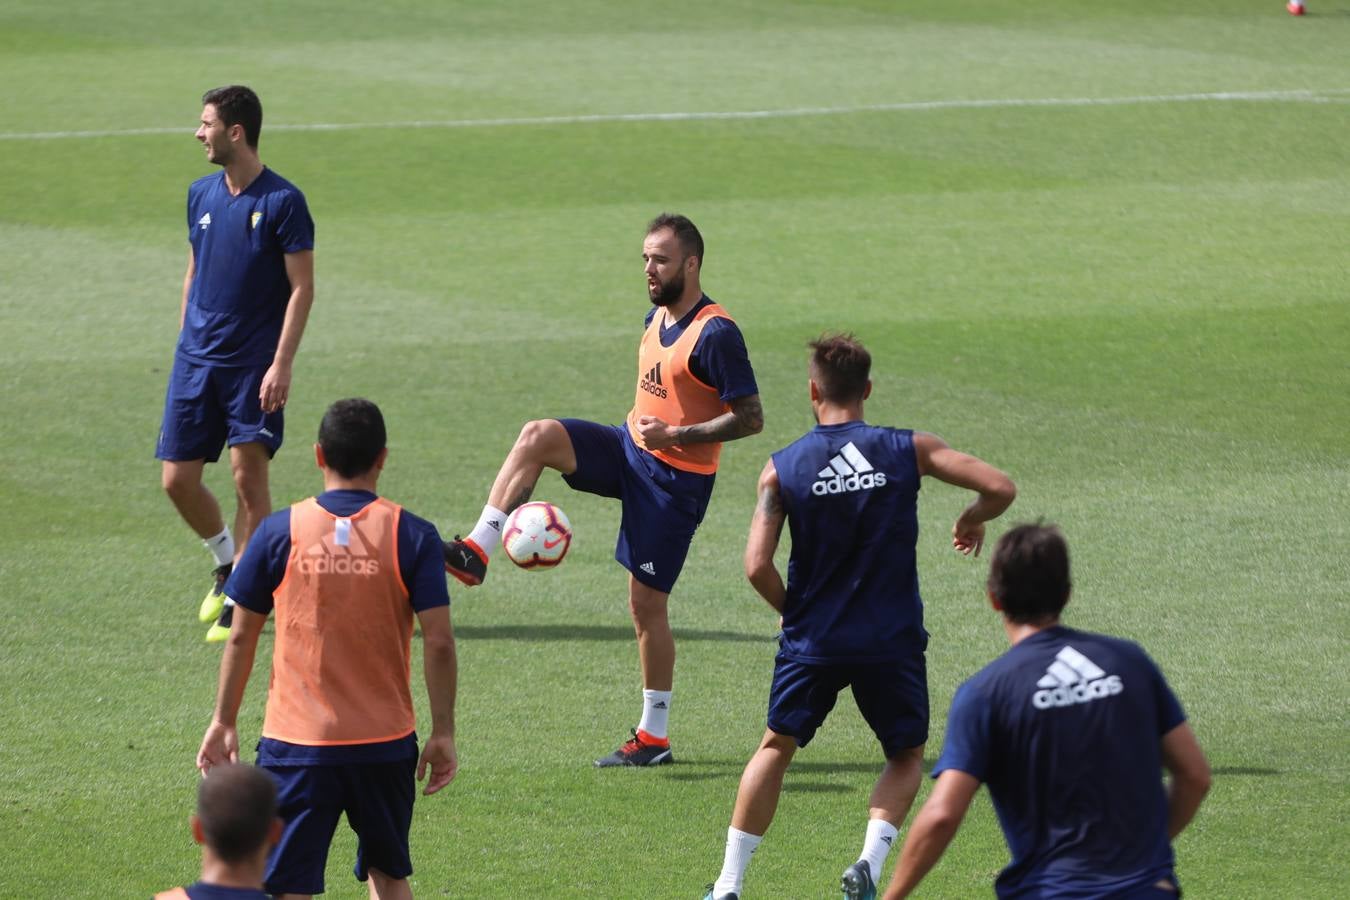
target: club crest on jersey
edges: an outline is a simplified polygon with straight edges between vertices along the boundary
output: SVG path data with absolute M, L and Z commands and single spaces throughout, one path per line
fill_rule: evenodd
M 886 474 L 875 470 L 851 440 L 831 458 L 828 465 L 818 472 L 818 479 L 811 486 L 812 495 L 821 496 L 869 490 L 885 486 Z
M 1124 687 L 1120 676 L 1110 675 L 1073 647 L 1066 645 L 1057 653 L 1053 662 L 1048 666 L 1046 674 L 1039 679 L 1031 701 L 1038 710 L 1086 703 L 1122 693 Z
M 661 363 L 659 362 L 641 377 L 639 384 L 640 389 L 662 399 L 666 399 L 669 391 L 664 387 L 661 372 Z
M 250 227 L 255 230 L 262 218 L 262 213 L 258 211 L 254 211 L 251 215 L 250 220 Z

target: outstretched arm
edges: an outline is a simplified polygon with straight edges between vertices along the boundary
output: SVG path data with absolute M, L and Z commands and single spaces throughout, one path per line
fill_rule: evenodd
M 1211 771 L 1207 760 L 1190 726 L 1183 721 L 1164 735 L 1161 744 L 1163 762 L 1171 776 L 1167 791 L 1169 812 L 1168 819 L 1168 839 L 1175 839 L 1191 821 L 1211 786 Z
M 726 442 L 753 435 L 762 431 L 764 422 L 762 405 L 758 393 L 729 401 L 729 411 L 706 422 L 682 426 L 673 426 L 654 416 L 640 416 L 637 421 L 637 426 L 647 448 L 655 450 L 679 444 L 693 444 Z
M 186 310 L 192 282 L 195 272 L 195 250 L 189 245 L 189 259 L 184 279 L 182 295 L 180 307 L 180 332 L 185 324 Z
M 291 288 L 291 292 L 273 362 L 265 374 L 260 389 L 260 404 L 266 413 L 283 407 L 288 398 L 291 384 L 293 363 L 305 328 L 314 297 L 314 266 L 312 249 L 284 254 L 284 264 Z
M 219 675 L 217 698 L 212 721 L 204 735 L 196 761 L 197 768 L 205 775 L 214 766 L 237 762 L 239 745 L 237 731 L 237 718 L 254 661 L 258 640 L 267 616 L 256 613 L 242 606 L 235 606 L 232 627 L 223 653 Z
M 979 780 L 967 773 L 952 768 L 940 773 L 933 791 L 915 818 L 905 842 L 893 877 L 884 894 L 883 900 L 896 900 L 907 897 L 939 860 L 955 835 L 979 787 Z
M 1006 474 L 976 457 L 953 449 L 935 435 L 923 432 L 914 432 L 914 441 L 920 474 L 933 476 L 944 482 L 976 492 L 979 496 L 968 505 L 958 518 L 953 529 L 953 547 L 960 552 L 978 556 L 984 540 L 984 523 L 1002 514 L 1016 498 L 1016 486 Z
M 757 592 L 781 615 L 784 609 L 786 591 L 783 579 L 773 563 L 786 515 L 782 501 L 776 469 L 771 458 L 762 471 L 758 484 L 758 497 L 749 532 L 744 558 L 746 575 Z
M 455 777 L 458 767 L 455 733 L 454 710 L 457 686 L 457 662 L 455 642 L 448 606 L 436 606 L 418 613 L 423 638 L 424 658 L 424 674 L 432 719 L 432 730 L 425 743 L 418 765 L 417 778 L 421 780 L 430 766 L 431 774 L 423 793 L 428 795 L 439 791 Z

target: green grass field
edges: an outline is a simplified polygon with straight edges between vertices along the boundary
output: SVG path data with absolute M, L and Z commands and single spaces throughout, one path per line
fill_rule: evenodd
M 654 771 L 597 771 L 590 767 L 636 724 L 640 687 L 621 570 L 610 560 L 619 508 L 545 477 L 536 495 L 562 504 L 577 528 L 573 556 L 553 574 L 495 568 L 483 588 L 452 591 L 460 653 L 459 778 L 417 808 L 412 839 L 418 895 L 461 897 L 696 897 L 716 875 L 739 772 L 762 732 L 776 620 L 740 576 L 740 556 L 762 460 L 809 427 L 804 342 L 825 329 L 853 329 L 876 357 L 869 420 L 930 430 L 1012 473 L 1021 491 L 1007 522 L 1046 517 L 1063 525 L 1075 554 L 1076 597 L 1068 621 L 1141 640 L 1169 675 L 1215 768 L 1214 791 L 1177 847 L 1181 883 L 1194 898 L 1339 898 L 1350 880 L 1350 557 L 1350 175 L 1350 2 L 1317 0 L 1296 20 L 1276 0 L 895 2 L 888 0 L 492 3 L 243 2 L 197 14 L 185 4 L 7 0 L 0 12 L 0 390 L 0 897 L 137 897 L 194 879 L 199 857 L 186 828 L 219 659 L 194 617 L 211 563 L 161 492 L 154 449 L 185 263 L 184 197 L 189 181 L 211 170 L 192 137 L 203 89 L 238 80 L 256 87 L 266 106 L 262 159 L 305 189 L 318 226 L 316 305 L 298 362 L 286 444 L 273 466 L 273 500 L 284 504 L 319 488 L 309 446 L 324 406 L 340 396 L 367 395 L 384 407 L 392 438 L 384 492 L 451 531 L 469 528 L 521 421 L 554 414 L 618 422 L 631 401 L 634 351 L 646 303 L 639 250 L 645 221 L 665 208 L 691 215 L 709 242 L 703 284 L 741 323 L 767 410 L 765 434 L 727 447 L 715 497 L 671 604 L 679 649 L 672 727 L 678 765 Z M 745 898 L 828 898 L 859 849 L 879 751 L 847 697 L 789 774 L 777 819 L 746 877 Z M 962 493 L 931 484 L 922 499 L 920 562 L 930 632 L 931 762 L 954 686 L 1003 649 L 1002 631 L 981 597 L 985 564 L 952 554 L 946 537 Z M 921 896 L 985 897 L 1007 853 L 985 793 Z M 365 896 L 349 874 L 354 841 L 341 831 L 327 869 L 331 897 Z M 248 747 L 258 735 L 266 671 L 255 671 L 241 728 Z M 214 466 L 208 482 L 224 496 L 229 473 Z

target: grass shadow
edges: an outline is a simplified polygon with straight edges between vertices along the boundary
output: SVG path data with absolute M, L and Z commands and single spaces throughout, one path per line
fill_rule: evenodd
M 454 628 L 456 636 L 465 640 L 494 640 L 532 642 L 571 641 L 634 641 L 634 633 L 632 627 L 612 626 L 596 626 L 569 624 L 536 624 L 532 625 L 499 625 L 481 626 L 467 625 Z M 721 642 L 768 643 L 773 639 L 764 635 L 705 629 L 674 629 L 676 641 L 717 641 Z
M 883 761 L 879 758 L 875 763 L 851 762 L 845 763 L 811 762 L 794 761 L 789 768 L 783 790 L 824 791 L 839 791 L 852 790 L 846 786 L 824 786 L 817 782 L 793 782 L 793 776 L 807 773 L 822 774 L 846 772 L 875 776 L 880 774 Z M 739 776 L 748 761 L 748 756 L 744 759 L 678 759 L 674 765 L 665 771 L 665 777 L 670 780 L 688 782 L 711 781 Z M 924 772 L 930 771 L 935 760 L 925 759 L 923 765 Z
M 1280 770 L 1262 767 L 1232 766 L 1220 766 L 1212 768 L 1212 774 L 1217 776 L 1222 775 L 1239 775 L 1269 777 L 1282 774 Z

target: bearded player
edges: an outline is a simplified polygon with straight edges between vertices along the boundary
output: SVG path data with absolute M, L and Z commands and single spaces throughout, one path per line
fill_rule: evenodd
M 698 229 L 684 215 L 662 214 L 649 224 L 642 247 L 651 304 L 639 346 L 635 403 L 624 424 L 610 426 L 577 419 L 549 419 L 527 422 L 499 471 L 477 524 L 467 537 L 445 543 L 446 570 L 465 585 L 481 585 L 508 513 L 529 499 L 544 468 L 557 470 L 573 489 L 621 500 L 623 514 L 614 558 L 629 572 L 629 606 L 636 634 L 643 684 L 643 712 L 631 738 L 610 755 L 595 761 L 596 766 L 651 766 L 673 762 L 668 729 L 676 649 L 668 618 L 668 600 L 711 496 L 722 443 L 760 433 L 764 414 L 742 333 L 726 311 L 703 293 L 699 282 L 705 247 Z

